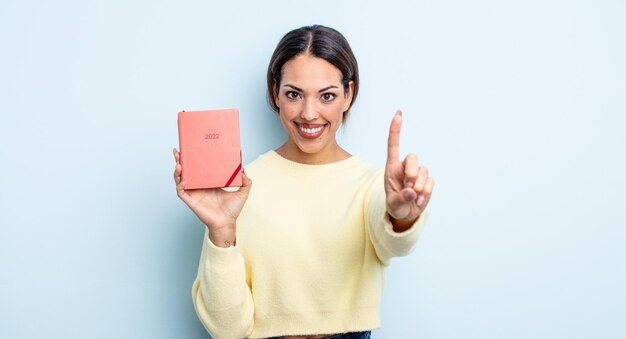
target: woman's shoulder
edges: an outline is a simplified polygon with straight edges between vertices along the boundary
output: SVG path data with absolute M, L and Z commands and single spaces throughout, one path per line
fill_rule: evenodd
M 256 158 L 245 165 L 244 166 L 245 169 L 248 170 L 251 168 L 254 168 L 259 166 L 264 160 L 264 159 L 268 157 L 268 155 L 273 151 L 271 150 L 264 153 L 257 155 Z

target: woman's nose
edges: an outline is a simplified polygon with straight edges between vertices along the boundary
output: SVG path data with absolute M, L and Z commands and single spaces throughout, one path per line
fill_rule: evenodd
M 316 104 L 315 100 L 305 100 L 303 108 L 301 112 L 301 117 L 302 119 L 307 121 L 311 121 L 315 120 L 318 116 L 318 108 Z

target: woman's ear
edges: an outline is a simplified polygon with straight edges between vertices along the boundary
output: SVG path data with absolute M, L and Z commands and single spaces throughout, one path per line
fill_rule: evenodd
M 343 111 L 344 112 L 348 111 L 348 108 L 349 110 L 353 98 L 354 86 L 354 81 L 350 80 L 352 81 L 349 81 L 347 89 L 347 93 L 345 95 L 346 99 L 344 104 Z

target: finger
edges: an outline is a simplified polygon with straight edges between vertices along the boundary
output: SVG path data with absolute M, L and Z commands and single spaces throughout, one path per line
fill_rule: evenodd
M 407 156 L 403 162 L 404 172 L 404 184 L 403 182 L 405 188 L 412 188 L 415 184 L 418 177 L 419 169 L 418 158 L 413 152 Z
M 418 199 L 418 206 L 421 208 L 425 208 L 428 204 L 432 195 L 432 193 L 434 186 L 434 181 L 432 178 L 428 178 L 425 185 L 423 193 L 422 193 Z
M 184 178 L 180 183 L 181 184 L 176 185 L 176 194 L 177 192 L 179 198 L 188 206 L 193 210 L 194 210 L 199 201 L 198 199 L 195 199 L 185 189 L 185 184 L 187 183 Z
M 406 204 L 411 202 L 417 199 L 418 195 L 413 188 L 414 187 L 405 187 L 398 192 L 396 193 L 397 197 L 397 202 L 400 204 Z
M 414 186 L 414 190 L 419 194 L 421 194 L 424 190 L 428 179 L 428 175 L 429 173 L 427 167 L 420 167 L 418 177 L 416 181 Z
M 189 206 L 191 201 L 191 196 L 186 192 L 184 188 L 186 183 L 183 179 L 182 181 L 176 185 L 177 196 L 178 194 L 179 198 Z
M 179 164 L 178 163 L 175 167 L 174 176 L 175 183 L 178 185 L 180 183 L 181 179 L 182 166 Z
M 402 190 L 401 194 L 405 203 L 407 202 L 411 202 L 417 199 L 419 195 L 411 188 L 407 188 Z
M 407 203 L 407 200 L 402 193 L 404 192 L 399 192 L 388 196 L 387 201 L 387 209 L 394 218 L 399 219 L 406 219 L 411 212 L 411 208 L 409 203 Z M 414 193 L 410 188 L 405 191 L 410 191 Z
M 175 147 L 173 150 L 174 157 L 177 164 L 180 163 L 180 155 L 178 151 L 177 151 Z
M 399 162 L 399 146 L 400 134 L 402 119 L 402 113 L 399 109 L 394 116 L 391 123 L 389 132 L 388 141 L 388 155 L 387 162 L 390 163 Z

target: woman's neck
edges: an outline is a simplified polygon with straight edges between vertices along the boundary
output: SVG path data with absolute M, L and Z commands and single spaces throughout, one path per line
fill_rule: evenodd
M 348 158 L 352 155 L 336 144 L 328 150 L 323 150 L 316 153 L 304 153 L 297 145 L 287 142 L 274 151 L 284 158 L 296 162 L 306 164 L 324 164 L 337 162 Z

